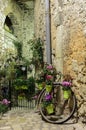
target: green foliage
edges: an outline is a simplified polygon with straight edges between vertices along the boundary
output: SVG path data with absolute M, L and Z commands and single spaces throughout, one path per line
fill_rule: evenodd
M 0 103 L 0 113 L 4 113 L 8 111 L 8 106 Z
M 33 77 L 29 77 L 31 78 L 24 80 L 26 79 L 17 79 L 13 81 L 13 86 L 14 86 L 16 90 L 27 90 L 31 93 L 33 93 L 35 90 L 35 81 Z
M 41 84 L 39 83 L 45 82 L 44 73 L 43 72 L 39 74 L 38 74 L 36 78 L 35 79 L 36 83 Z
M 7 68 L 6 71 L 6 75 L 7 79 L 14 79 L 15 77 L 15 71 L 16 73 L 15 65 L 16 63 L 15 62 L 11 62 Z
M 29 88 L 25 85 L 21 85 L 23 86 L 15 86 L 15 89 L 18 90 L 22 89 L 23 90 L 27 90 Z
M 41 39 L 39 38 L 37 39 L 35 38 L 31 40 L 27 43 L 30 44 L 32 52 L 33 57 L 32 58 L 32 64 L 33 64 L 37 67 L 38 67 L 43 64 L 43 43 Z
M 17 56 L 19 60 L 22 59 L 22 43 L 21 42 L 15 41 L 14 44 L 17 50 Z
M 13 82 L 13 86 L 14 86 L 16 90 L 21 89 L 23 89 L 22 85 L 23 86 L 27 86 L 27 80 L 19 79 L 15 79 Z
M 31 97 L 35 92 L 35 81 L 33 77 L 29 77 L 31 78 L 25 80 L 23 79 L 18 79 L 14 80 L 13 85 L 15 89 L 18 94 L 18 98 L 21 99 L 21 97 L 25 98 L 24 97 L 28 99 L 32 98 Z
M 0 78 L 5 76 L 6 74 L 6 69 L 4 67 L 1 71 L 0 69 Z
M 28 86 L 29 84 L 29 89 L 28 89 L 30 93 L 34 93 L 35 91 L 35 79 L 32 77 L 30 77 L 27 82 Z

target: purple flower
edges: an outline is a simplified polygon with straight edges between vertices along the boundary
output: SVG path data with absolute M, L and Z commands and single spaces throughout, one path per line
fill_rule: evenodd
M 3 99 L 2 101 L 2 105 L 3 104 L 7 105 L 11 102 L 6 99 Z
M 68 87 L 72 85 L 72 83 L 70 82 L 64 81 L 63 80 L 62 85 Z
M 52 96 L 49 94 L 48 93 L 45 97 L 46 100 L 48 101 L 52 99 Z

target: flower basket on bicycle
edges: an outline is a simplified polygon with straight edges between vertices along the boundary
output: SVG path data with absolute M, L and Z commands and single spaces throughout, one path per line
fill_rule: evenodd
M 50 94 L 46 92 L 45 94 L 44 101 L 42 105 L 43 108 L 46 114 L 48 114 L 48 115 L 53 113 L 54 111 L 54 105 L 52 103 L 52 98 L 51 94 Z
M 46 92 L 51 92 L 52 88 L 52 86 L 50 85 L 46 85 Z
M 46 108 L 48 114 L 50 114 L 54 113 L 54 106 L 51 102 L 51 104 L 49 104 Z
M 70 89 L 68 90 L 63 90 L 63 95 L 64 99 L 69 99 L 71 95 L 71 90 Z
M 62 82 L 63 88 L 62 87 L 63 91 L 63 95 L 64 99 L 69 99 L 71 95 L 71 91 L 70 87 L 72 86 L 71 82 L 65 81 Z

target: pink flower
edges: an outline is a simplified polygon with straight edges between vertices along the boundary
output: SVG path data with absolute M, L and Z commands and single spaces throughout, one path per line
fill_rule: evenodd
M 7 105 L 11 102 L 6 99 L 3 99 L 2 101 L 2 105 L 3 104 Z
M 46 78 L 48 80 L 50 80 L 54 77 L 51 75 L 47 75 Z
M 47 66 L 47 69 L 53 69 L 53 67 L 54 66 L 51 65 Z
M 62 84 L 64 86 L 71 86 L 73 84 L 71 82 L 63 81 Z

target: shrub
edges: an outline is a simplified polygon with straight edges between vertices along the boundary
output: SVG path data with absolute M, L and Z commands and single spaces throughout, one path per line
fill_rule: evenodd
M 6 100 L 8 99 L 3 99 L 0 103 L 0 113 L 4 113 L 8 111 L 8 109 L 10 101 Z

